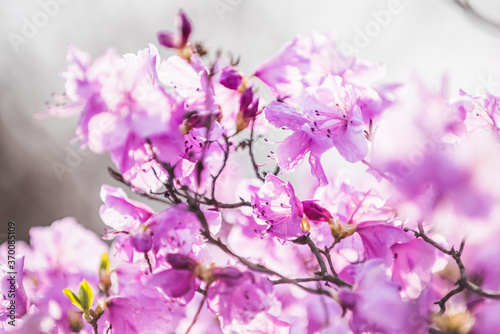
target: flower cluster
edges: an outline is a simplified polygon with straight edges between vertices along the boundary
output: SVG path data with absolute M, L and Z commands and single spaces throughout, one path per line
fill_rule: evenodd
M 225 59 L 221 52 L 209 53 L 202 43 L 192 42 L 192 25 L 182 10 L 177 16 L 177 30 L 158 32 L 159 51 L 153 44 L 135 54 L 118 55 L 111 49 L 95 60 L 73 46 L 69 47 L 65 95 L 55 96 L 57 104 L 47 105 L 47 115 L 80 115 L 76 135 L 82 146 L 98 154 L 108 152 L 116 167 L 109 174 L 134 193 L 164 205 L 160 212 L 130 197 L 120 188 L 102 185 L 100 217 L 106 226 L 101 239 L 68 217 L 49 226 L 31 228 L 31 244 L 17 243 L 16 327 L 9 326 L 7 266 L 1 266 L 0 329 L 13 333 L 98 333 L 102 334 L 207 333 L 480 333 L 496 333 L 500 325 L 500 257 L 498 211 L 500 175 L 500 98 L 489 93 L 475 97 L 461 91 L 454 100 L 431 91 L 413 78 L 398 84 L 381 84 L 385 67 L 340 53 L 334 34 L 299 36 L 246 75 L 233 59 Z M 284 139 L 272 148 L 264 165 L 256 164 L 256 145 L 264 136 L 284 135 Z M 296 170 L 308 156 L 309 171 Z M 7 243 L 0 246 L 2 262 L 6 262 Z M 348 178 L 340 166 L 352 167 Z M 240 163 L 247 158 L 248 170 Z M 162 59 L 161 52 L 172 54 Z M 269 102 L 258 94 L 267 94 Z

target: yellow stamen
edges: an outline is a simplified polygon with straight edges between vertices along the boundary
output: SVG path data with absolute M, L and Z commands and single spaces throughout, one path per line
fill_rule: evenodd
M 436 314 L 432 316 L 432 320 L 437 327 L 442 331 L 446 333 L 455 334 L 469 334 L 475 321 L 474 316 L 467 310 L 463 312 L 440 314 Z
M 307 217 L 304 215 L 301 221 L 301 222 L 300 226 L 302 231 L 307 232 L 309 232 L 310 228 L 310 224 Z

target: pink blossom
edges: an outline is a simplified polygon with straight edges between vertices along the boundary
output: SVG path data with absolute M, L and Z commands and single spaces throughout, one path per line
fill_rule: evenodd
M 487 301 L 478 306 L 474 313 L 475 321 L 472 330 L 473 333 L 487 333 L 496 334 L 500 333 L 500 320 L 498 316 L 500 312 L 500 302 L 496 301 Z
M 304 215 L 302 204 L 296 196 L 292 185 L 283 181 L 271 174 L 267 174 L 265 183 L 252 198 L 253 208 L 255 217 L 269 225 L 268 234 L 284 241 L 306 234 L 301 228 L 301 222 Z
M 396 86 L 371 87 L 374 81 L 384 76 L 385 72 L 384 66 L 380 64 L 372 64 L 359 58 L 343 54 L 339 48 L 336 34 L 330 33 L 324 35 L 313 32 L 310 36 L 304 37 L 299 35 L 291 42 L 286 45 L 274 56 L 258 65 L 254 75 L 262 80 L 271 90 L 275 98 L 295 106 L 303 88 L 320 85 L 327 76 L 339 76 L 353 87 L 359 97 L 359 103 L 363 116 L 363 120 L 366 122 L 380 115 L 392 102 L 390 96 Z
M 305 155 L 310 151 L 310 162 L 313 174 L 322 185 L 328 184 L 320 160 L 321 155 L 335 145 L 341 155 L 349 162 L 356 162 L 362 160 L 368 152 L 368 146 L 366 137 L 363 131 L 363 121 L 360 108 L 357 104 L 357 98 L 351 86 L 344 85 L 340 77 L 328 76 L 320 86 L 307 88 L 299 99 L 300 111 L 281 103 L 273 101 L 264 111 L 267 119 L 274 126 L 295 131 L 278 148 L 276 156 L 278 164 L 286 171 L 294 170 L 302 161 Z
M 133 249 L 137 252 L 146 252 L 150 250 L 152 245 L 152 232 L 145 224 L 153 214 L 152 210 L 142 203 L 130 200 L 122 189 L 112 187 L 104 185 L 101 190 L 101 197 L 104 203 L 101 207 L 100 212 L 101 217 L 106 224 L 112 228 L 111 230 L 106 230 L 104 237 L 108 239 L 117 238 L 116 247 L 117 251 L 126 261 L 132 261 L 133 257 Z
M 399 293 L 398 285 L 391 281 L 387 275 L 385 266 L 381 260 L 370 260 L 362 264 L 356 266 L 356 273 L 355 286 L 352 291 L 343 289 L 339 292 L 339 298 L 342 306 L 352 311 L 352 327 L 355 333 L 369 332 L 386 333 L 413 333 L 424 329 L 421 327 L 426 325 L 422 320 L 416 324 L 411 324 L 409 320 L 413 311 L 411 304 L 403 301 Z
M 266 311 L 272 306 L 272 300 L 270 296 L 272 292 L 272 283 L 265 277 L 254 274 L 251 272 L 242 272 L 234 268 L 228 267 L 224 268 L 215 268 L 211 270 L 212 274 L 217 280 L 208 290 L 208 303 L 210 309 L 220 316 L 223 328 L 233 322 L 244 324 L 251 322 L 254 317 L 261 312 Z
M 197 288 L 199 287 L 199 281 L 195 275 L 195 271 L 199 265 L 198 263 L 185 255 L 177 254 L 168 254 L 166 258 L 168 263 L 173 267 L 156 273 L 149 277 L 147 281 L 148 286 L 158 287 L 165 295 L 179 301 L 183 304 L 188 303 L 193 297 Z

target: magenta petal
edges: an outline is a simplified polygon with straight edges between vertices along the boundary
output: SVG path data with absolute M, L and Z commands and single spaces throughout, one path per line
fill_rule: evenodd
M 152 275 L 148 281 L 148 285 L 157 287 L 168 296 L 174 298 L 178 298 L 182 297 L 187 302 L 191 300 L 194 295 L 196 289 L 195 278 L 191 272 L 187 270 L 181 270 L 169 269 Z
M 476 319 L 473 329 L 473 333 L 498 333 L 500 326 L 500 317 L 498 316 L 500 313 L 500 301 L 489 301 L 484 303 L 478 307 L 478 311 L 474 314 Z
M 239 270 L 233 267 L 216 267 L 212 269 L 211 268 L 211 272 L 214 278 L 215 278 L 227 285 L 229 287 L 235 286 L 238 282 L 243 276 L 243 273 Z
M 309 158 L 309 162 L 311 166 L 311 170 L 312 174 L 316 177 L 319 183 L 319 186 L 324 186 L 328 184 L 328 180 L 327 179 L 323 168 L 320 160 L 321 156 L 320 155 L 311 153 Z
M 152 243 L 151 231 L 144 231 L 141 227 L 139 231 L 137 234 L 135 234 L 131 235 L 131 243 L 135 250 L 139 252 L 145 253 L 149 251 L 152 247 Z
M 165 47 L 170 48 L 176 48 L 176 42 L 174 33 L 173 33 L 169 31 L 161 31 L 157 33 L 157 36 L 159 44 Z
M 192 31 L 192 28 L 191 23 L 189 19 L 185 13 L 181 10 L 180 9 L 177 18 L 177 23 L 180 34 L 181 40 L 179 47 L 181 47 L 185 46 L 187 42 Z
M 301 131 L 293 134 L 288 137 L 279 145 L 276 153 L 278 165 L 285 171 L 293 171 L 303 160 L 309 149 L 309 145 L 310 138 L 306 133 Z
M 432 269 L 436 260 L 436 249 L 431 245 L 420 239 L 416 239 L 408 242 L 395 244 L 391 247 L 393 254 L 394 260 L 392 268 L 392 278 L 396 283 L 400 284 L 405 293 L 413 298 L 417 298 L 432 279 Z
M 363 131 L 361 113 L 357 107 L 342 133 L 332 138 L 335 146 L 341 155 L 349 162 L 356 162 L 365 158 L 368 152 L 368 142 Z
M 278 128 L 284 127 L 291 130 L 295 131 L 299 131 L 303 125 L 307 123 L 309 120 L 296 110 L 293 108 L 283 103 L 273 101 L 265 108 L 264 112 L 267 120 L 273 125 Z
M 252 87 L 249 87 L 243 92 L 240 98 L 240 111 L 243 111 L 247 109 L 250 105 L 253 99 L 253 91 Z
M 222 71 L 219 82 L 225 87 L 232 90 L 237 90 L 242 81 L 242 77 L 239 72 L 235 69 L 231 68 L 226 68 L 222 70 Z
M 193 272 L 198 265 L 198 263 L 194 260 L 188 256 L 181 254 L 169 253 L 171 254 L 167 254 L 166 258 L 168 263 L 175 269 L 182 270 L 188 270 L 192 272 Z
M 388 262 L 392 261 L 393 254 L 390 248 L 393 245 L 400 242 L 407 242 L 411 240 L 410 235 L 401 228 L 389 225 L 382 222 L 364 222 L 357 225 L 357 231 L 362 240 L 367 259 L 380 258 Z
M 328 220 L 333 218 L 333 217 L 329 211 L 321 206 L 317 204 L 315 200 L 305 200 L 307 201 L 302 201 L 303 209 L 304 209 L 304 213 L 307 217 L 308 218 L 314 221 L 328 221 Z

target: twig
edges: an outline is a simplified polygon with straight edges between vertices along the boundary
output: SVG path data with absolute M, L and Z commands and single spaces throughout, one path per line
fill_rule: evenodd
M 203 293 L 202 291 L 203 297 L 200 303 L 194 318 L 192 322 L 188 328 L 186 332 L 186 334 L 189 334 L 190 331 L 195 324 L 201 311 L 204 304 L 207 298 L 208 294 L 209 285 L 207 285 L 206 289 Z
M 228 160 L 230 147 L 232 143 L 230 142 L 228 137 L 224 135 L 223 137 L 225 141 L 226 146 L 225 150 L 220 143 L 219 144 L 224 153 L 223 163 L 217 174 L 214 176 L 212 176 L 211 198 L 211 199 L 215 201 L 215 192 L 216 182 L 225 168 Z
M 453 2 L 454 3 L 464 10 L 467 14 L 481 23 L 485 25 L 498 31 L 500 30 L 500 22 L 494 20 L 487 17 L 482 14 L 475 8 L 470 4 L 469 0 L 452 0 Z
M 457 252 L 452 246 L 451 249 L 447 249 L 440 245 L 435 241 L 426 235 L 422 222 L 418 222 L 418 231 L 413 230 L 406 228 L 405 231 L 410 231 L 414 233 L 415 237 L 423 239 L 427 243 L 431 245 L 443 253 L 452 257 L 459 268 L 460 274 L 460 278 L 456 283 L 457 287 L 449 292 L 437 302 L 435 304 L 439 305 L 441 314 L 445 312 L 446 308 L 446 302 L 453 296 L 465 290 L 467 290 L 477 295 L 487 298 L 496 299 L 500 299 L 500 292 L 487 290 L 481 288 L 468 280 L 465 266 L 461 258 L 465 245 L 465 241 L 462 241 Z
M 298 278 L 288 279 L 284 279 L 272 280 L 271 282 L 275 285 L 287 283 L 289 283 L 292 281 L 297 283 L 312 282 L 324 281 L 325 280 L 321 277 L 317 276 L 315 277 Z
M 338 277 L 338 275 L 334 268 L 331 257 L 330 253 L 331 247 L 329 250 L 329 248 L 325 246 L 325 248 L 322 252 L 322 250 L 319 251 L 323 254 L 324 254 L 327 259 L 327 261 L 329 265 L 331 271 L 333 275 L 333 276 Z
M 375 171 L 381 176 L 390 182 L 394 181 L 393 180 L 393 178 L 389 176 L 382 171 L 377 167 L 372 164 L 364 159 L 362 159 L 361 162 L 370 168 Z
M 256 163 L 255 158 L 253 153 L 253 149 L 252 147 L 254 139 L 254 130 L 256 115 L 252 120 L 251 132 L 250 133 L 250 138 L 248 141 L 248 145 L 249 153 L 252 164 L 255 174 L 257 178 L 264 182 L 265 180 L 260 174 L 258 166 Z
M 305 239 L 305 242 L 309 247 L 316 258 L 321 270 L 320 272 L 315 274 L 321 277 L 325 276 L 327 274 L 327 270 L 326 265 L 322 256 L 321 255 L 319 250 L 308 234 Z
M 112 178 L 121 183 L 122 183 L 132 190 L 135 193 L 140 196 L 167 204 L 171 205 L 172 203 L 164 199 L 153 196 L 132 186 L 130 182 L 126 181 L 123 177 L 122 174 L 116 171 L 110 167 L 108 167 L 108 172 Z
M 286 277 L 271 269 L 270 269 L 263 265 L 253 263 L 245 258 L 238 255 L 228 248 L 219 238 L 215 239 L 210 233 L 208 223 L 204 214 L 201 210 L 195 198 L 188 199 L 188 208 L 191 212 L 195 213 L 202 226 L 202 233 L 208 241 L 219 248 L 227 254 L 233 257 L 246 266 L 251 270 L 279 277 L 283 282 L 293 284 L 306 291 L 317 294 L 324 294 L 330 296 L 332 295 L 328 291 L 321 289 L 313 289 L 302 285 L 292 279 Z M 351 287 L 350 284 L 330 275 L 325 275 L 321 277 L 323 281 L 331 282 L 339 286 Z

